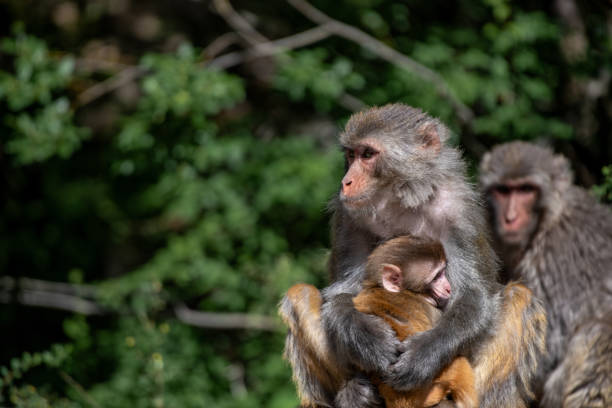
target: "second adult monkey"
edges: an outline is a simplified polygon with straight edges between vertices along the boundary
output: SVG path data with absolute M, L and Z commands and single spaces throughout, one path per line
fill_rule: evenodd
M 548 314 L 547 358 L 540 379 L 545 382 L 541 406 L 549 408 L 600 407 L 612 407 L 612 211 L 592 197 L 586 189 L 573 185 L 573 175 L 567 159 L 548 148 L 525 142 L 516 141 L 497 146 L 483 157 L 480 168 L 480 182 L 488 200 L 495 236 L 504 265 L 504 276 L 508 279 L 521 279 L 543 302 Z
M 497 259 L 490 244 L 489 229 L 476 192 L 467 181 L 465 165 L 458 150 L 448 145 L 449 131 L 442 123 L 419 110 L 405 105 L 394 104 L 368 110 L 352 116 L 340 138 L 346 157 L 347 171 L 342 181 L 341 191 L 331 205 L 334 210 L 332 250 L 330 265 L 331 284 L 323 292 L 320 321 L 316 312 L 298 320 L 303 303 L 312 301 L 314 305 L 321 301 L 310 297 L 311 293 L 294 291 L 281 302 L 281 313 L 291 328 L 286 343 L 286 356 L 291 363 L 303 403 L 312 406 L 333 405 L 336 389 L 333 384 L 321 381 L 310 373 L 317 360 L 305 350 L 324 348 L 339 371 L 347 372 L 354 368 L 383 375 L 387 383 L 397 390 L 408 390 L 428 383 L 459 354 L 470 356 L 488 334 L 500 310 L 500 287 L 497 283 Z M 396 236 L 407 234 L 441 241 L 447 256 L 447 276 L 453 291 L 439 323 L 432 330 L 413 336 L 402 345 L 403 352 L 397 361 L 398 340 L 380 319 L 355 311 L 352 299 L 362 288 L 366 259 L 377 243 Z M 362 400 L 376 404 L 376 397 L 364 389 Z

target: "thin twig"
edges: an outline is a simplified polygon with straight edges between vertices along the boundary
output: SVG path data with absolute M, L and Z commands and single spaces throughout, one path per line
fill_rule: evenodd
M 102 408 L 87 392 L 81 384 L 80 384 L 72 377 L 63 370 L 59 370 L 59 373 L 63 380 L 77 391 L 78 394 L 91 406 L 97 408 Z
M 245 19 L 234 10 L 228 0 L 214 0 L 214 4 L 215 8 L 221 17 L 247 42 L 253 46 L 253 48 L 243 53 L 231 53 L 226 56 L 222 56 L 212 61 L 210 65 L 220 68 L 226 68 L 243 62 L 249 59 L 269 55 L 277 54 L 286 50 L 310 44 L 328 37 L 333 32 L 323 25 L 304 32 L 275 41 L 271 41 L 259 32 Z M 356 97 L 346 93 L 339 97 L 338 103 L 346 109 L 350 111 L 356 111 L 364 109 L 367 105 Z M 326 30 L 328 34 L 324 33 Z
M 405 55 L 397 51 L 364 32 L 354 27 L 331 18 L 314 7 L 304 0 L 287 0 L 291 5 L 312 21 L 320 25 L 324 25 L 332 33 L 352 41 L 367 49 L 376 55 L 395 65 L 402 67 L 408 70 L 421 78 L 434 84 L 440 96 L 448 100 L 452 105 L 460 121 L 467 124 L 474 116 L 472 110 L 453 95 L 445 81 L 439 74 Z
M 78 95 L 76 99 L 76 107 L 88 104 L 97 99 L 143 76 L 146 72 L 141 66 L 131 66 L 121 71 L 117 74 L 87 89 Z
M 300 33 L 279 39 L 258 44 L 251 48 L 245 51 L 225 54 L 209 62 L 208 66 L 222 69 L 226 69 L 242 63 L 249 60 L 273 55 L 281 53 L 317 42 L 330 36 L 331 34 L 327 28 L 323 26 L 319 26 Z
M 89 72 L 94 71 L 108 71 L 115 72 L 130 67 L 130 65 L 118 62 L 106 60 L 91 58 L 75 58 L 75 66 L 76 70 L 81 71 L 85 71 Z
M 245 41 L 251 45 L 257 45 L 257 44 L 266 42 L 269 40 L 252 27 L 252 26 L 247 20 L 234 10 L 228 0 L 214 0 L 213 4 L 216 10 L 225 20 Z
M 204 57 L 209 59 L 214 58 L 220 53 L 227 48 L 235 44 L 240 40 L 240 36 L 233 32 L 229 32 L 222 35 L 218 37 L 205 47 L 202 53 Z

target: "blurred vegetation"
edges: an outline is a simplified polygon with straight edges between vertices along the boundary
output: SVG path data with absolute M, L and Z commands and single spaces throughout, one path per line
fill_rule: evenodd
M 400 101 L 422 108 L 448 123 L 472 164 L 493 144 L 518 138 L 547 141 L 573 161 L 578 181 L 612 202 L 612 159 L 610 82 L 612 65 L 612 12 L 603 2 L 475 0 L 456 1 L 316 0 L 312 4 L 327 15 L 369 36 L 380 48 L 366 49 L 342 33 L 317 37 L 283 50 L 255 46 L 266 41 L 288 37 L 317 26 L 294 6 L 302 1 L 233 2 L 184 0 L 6 0 L 0 4 L 0 168 L 0 225 L 4 238 L 0 242 L 0 325 L 5 333 L 0 353 L 0 405 L 47 407 L 293 407 L 297 402 L 288 365 L 282 361 L 284 330 L 272 320 L 279 297 L 296 281 L 326 285 L 325 264 L 329 242 L 327 202 L 336 189 L 344 166 L 334 139 L 348 116 L 362 106 Z M 184 311 L 223 322 L 240 316 L 243 328 L 189 321 Z M 384 59 L 378 50 L 386 45 L 410 60 Z

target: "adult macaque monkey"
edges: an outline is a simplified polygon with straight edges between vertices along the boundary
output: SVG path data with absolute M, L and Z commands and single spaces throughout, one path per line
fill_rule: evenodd
M 410 390 L 430 382 L 458 355 L 470 356 L 490 333 L 491 328 L 500 311 L 500 288 L 497 283 L 497 258 L 490 244 L 488 226 L 476 192 L 466 180 L 465 165 L 458 150 L 447 145 L 449 131 L 442 123 L 419 110 L 405 105 L 393 104 L 352 115 L 340 137 L 346 156 L 347 170 L 340 193 L 330 206 L 334 209 L 332 252 L 330 262 L 331 284 L 320 295 L 303 286 L 291 289 L 281 303 L 280 312 L 290 328 L 286 343 L 285 355 L 291 363 L 303 406 L 332 406 L 338 390 L 337 378 L 357 370 L 381 375 L 395 390 Z M 407 234 L 442 241 L 447 257 L 446 275 L 453 291 L 441 319 L 433 329 L 410 337 L 400 346 L 392 330 L 379 318 L 358 312 L 351 299 L 362 289 L 366 259 L 377 243 L 399 235 Z M 365 385 L 359 399 L 366 405 L 374 406 L 379 399 Z M 329 361 L 334 371 L 327 371 L 321 361 Z M 355 378 L 357 384 L 368 382 L 361 378 Z M 397 358 L 397 349 L 406 350 Z
M 543 366 L 542 381 L 546 381 L 543 391 L 542 407 L 612 407 L 612 211 L 599 203 L 583 189 L 572 184 L 573 176 L 568 162 L 563 156 L 554 154 L 550 149 L 523 142 L 513 142 L 496 147 L 482 159 L 480 170 L 480 184 L 488 199 L 497 242 L 504 264 L 504 274 L 507 279 L 521 279 L 544 303 L 548 316 L 549 326 L 547 340 L 548 358 Z
M 391 327 L 400 341 L 421 332 L 431 329 L 439 319 L 441 312 L 437 308 L 443 308 L 450 297 L 451 287 L 445 275 L 446 263 L 443 247 L 439 241 L 424 240 L 409 236 L 402 236 L 386 242 L 374 250 L 368 259 L 362 291 L 353 299 L 356 309 L 361 312 L 379 316 Z M 398 392 L 376 379 L 380 394 L 384 400 L 387 408 L 405 408 L 438 407 L 444 404 L 461 408 L 474 408 L 478 406 L 478 401 L 472 368 L 465 357 L 457 357 L 430 384 L 407 392 Z M 350 404 L 342 404 L 346 400 L 351 401 L 351 389 L 342 389 L 336 401 L 339 408 L 355 407 Z M 341 396 L 348 393 L 346 399 Z

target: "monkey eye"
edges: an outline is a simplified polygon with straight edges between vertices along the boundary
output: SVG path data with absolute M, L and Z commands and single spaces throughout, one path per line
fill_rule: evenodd
M 508 186 L 504 185 L 498 185 L 494 187 L 494 191 L 499 194 L 504 195 L 505 195 L 509 194 L 511 190 Z
M 365 159 L 369 159 L 378 154 L 378 151 L 375 150 L 371 148 L 366 148 L 363 152 L 361 156 Z
M 441 269 L 439 269 L 441 270 L 437 273 L 432 281 L 435 281 L 441 278 L 446 271 L 446 267 L 445 267 Z
M 517 189 L 520 193 L 531 193 L 536 191 L 536 187 L 532 185 L 528 184 L 522 184 L 524 185 L 520 185 Z
M 352 149 L 350 149 L 346 148 L 345 151 L 346 158 L 351 160 L 355 158 L 355 151 Z

